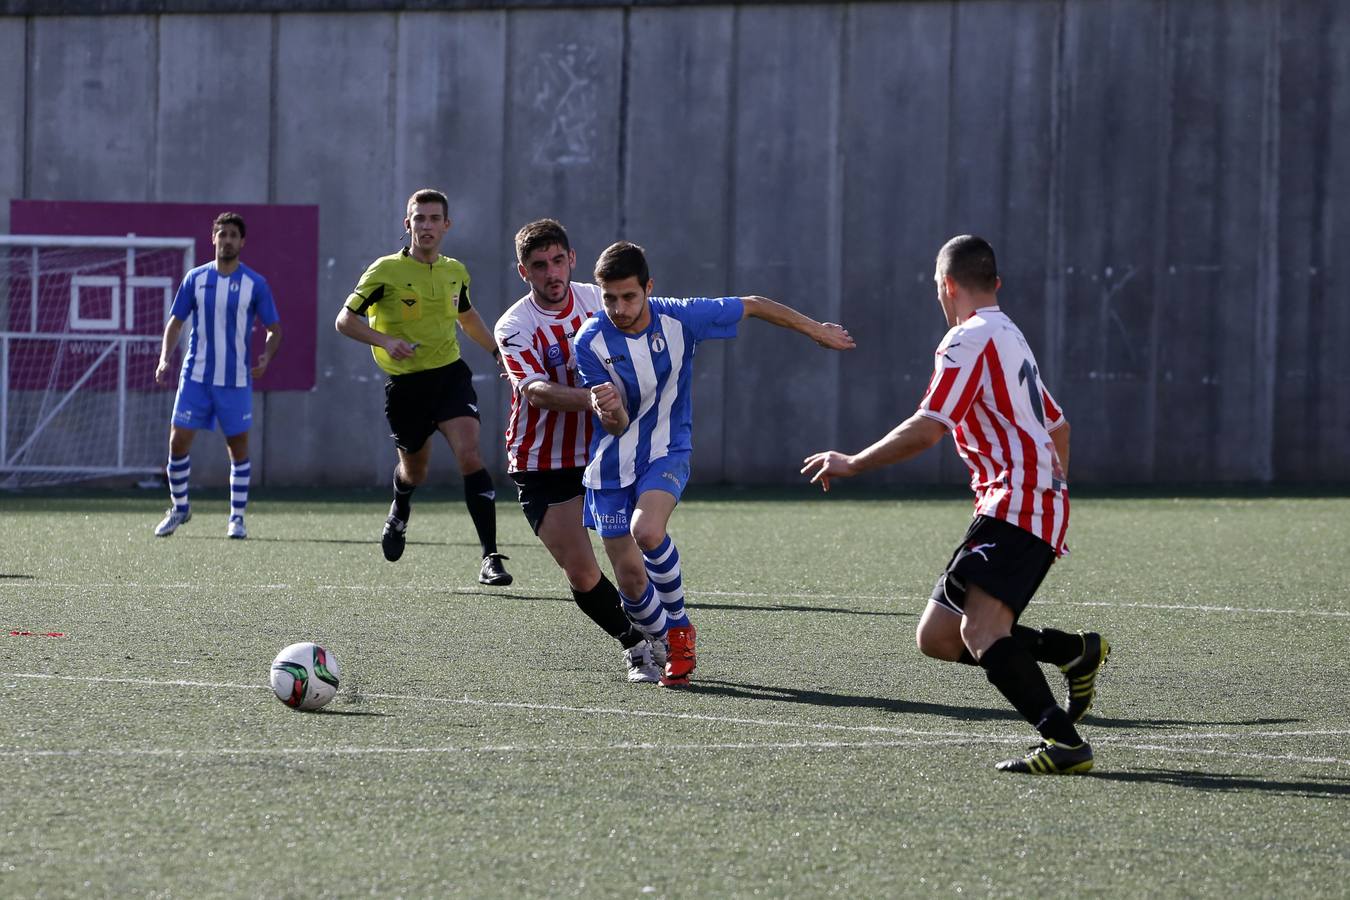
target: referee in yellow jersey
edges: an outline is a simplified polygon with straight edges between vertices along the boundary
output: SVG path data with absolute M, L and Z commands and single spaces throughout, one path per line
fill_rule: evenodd
M 441 243 L 450 226 L 447 197 L 440 191 L 422 188 L 408 199 L 404 225 L 411 238 L 409 247 L 375 260 L 367 269 L 336 318 L 337 331 L 371 347 L 376 363 L 387 373 L 385 410 L 399 456 L 393 479 L 394 498 L 382 534 L 384 558 L 396 562 L 404 551 L 413 490 L 426 479 L 431 447 L 427 440 L 438 430 L 446 437 L 464 478 L 465 500 L 483 550 L 479 582 L 502 587 L 513 582 L 496 547 L 495 488 L 479 451 L 480 420 L 471 371 L 460 355 L 456 323 L 479 345 L 499 359 L 495 339 L 469 301 L 469 275 L 463 263 L 440 254 Z

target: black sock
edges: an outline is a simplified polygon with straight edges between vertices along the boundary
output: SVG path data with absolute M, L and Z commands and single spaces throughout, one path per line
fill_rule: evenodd
M 971 653 L 968 648 L 963 647 L 960 655 L 956 661 L 958 663 L 973 666 L 979 666 L 980 664 Z
M 1081 636 L 1050 628 L 1036 629 L 1020 625 L 1013 625 L 1012 636 L 1027 649 L 1035 660 L 1060 666 L 1064 665 L 1081 656 L 1084 650 L 1084 643 Z
M 405 482 L 399 477 L 397 466 L 393 478 L 394 498 L 391 512 L 404 522 L 408 521 L 410 513 L 411 496 L 416 486 Z
M 1043 674 L 1030 652 L 1020 641 L 1010 636 L 1000 639 L 984 651 L 979 664 L 985 669 L 989 681 L 1004 695 L 1017 711 L 1045 737 L 1060 743 L 1075 745 L 1083 742 L 1064 710 L 1057 705 Z
M 483 557 L 497 552 L 495 508 L 495 490 L 489 472 L 485 468 L 464 476 L 465 502 L 471 517 L 481 545 Z
M 641 633 L 634 629 L 623 610 L 617 589 L 602 573 L 600 579 L 594 587 L 586 591 L 571 590 L 575 601 L 580 610 L 608 634 L 621 642 L 626 650 L 643 639 Z

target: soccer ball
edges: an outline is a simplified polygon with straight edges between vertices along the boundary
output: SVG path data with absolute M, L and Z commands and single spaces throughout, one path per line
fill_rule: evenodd
M 311 642 L 300 642 L 288 646 L 279 653 L 272 663 L 270 677 L 271 685 L 278 699 L 288 707 L 307 711 L 319 709 L 332 700 L 339 686 L 340 667 L 335 656 L 323 647 Z

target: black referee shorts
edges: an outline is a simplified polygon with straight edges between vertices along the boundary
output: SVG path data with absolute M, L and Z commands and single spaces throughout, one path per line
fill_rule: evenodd
M 585 490 L 582 480 L 584 467 L 531 471 L 517 471 L 509 474 L 517 486 L 519 502 L 527 520 L 537 536 L 545 515 L 550 507 L 584 496 Z M 578 513 L 578 526 L 582 520 Z
M 385 384 L 385 413 L 397 447 L 407 453 L 417 452 L 443 421 L 466 416 L 479 419 L 478 400 L 472 385 L 472 371 L 461 358 L 446 366 L 406 374 L 390 375 Z
M 967 585 L 975 584 L 1010 608 L 1016 621 L 1026 608 L 1054 561 L 1055 555 L 1051 545 L 1029 532 L 1002 520 L 982 515 L 974 519 L 933 590 L 931 601 L 959 615 L 963 613 Z

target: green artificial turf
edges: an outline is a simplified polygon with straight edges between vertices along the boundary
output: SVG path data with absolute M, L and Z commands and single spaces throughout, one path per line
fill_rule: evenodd
M 672 520 L 699 640 L 699 666 L 689 690 L 627 684 L 617 646 L 577 611 L 556 568 L 512 504 L 499 505 L 501 543 L 516 583 L 498 590 L 476 584 L 478 550 L 462 502 L 433 493 L 418 502 L 404 559 L 389 565 L 377 547 L 385 500 L 372 494 L 325 497 L 254 492 L 247 542 L 225 540 L 225 499 L 204 493 L 189 524 L 168 540 L 151 537 L 163 500 L 141 496 L 5 495 L 0 509 L 0 895 L 681 897 L 962 895 L 1343 896 L 1350 877 L 1350 588 L 1350 498 L 1090 497 L 1074 501 L 1070 558 L 1055 566 L 1023 623 L 1102 631 L 1115 647 L 1083 731 L 1098 755 L 1089 777 L 1037 778 L 995 773 L 993 762 L 1023 752 L 1035 737 L 977 670 L 920 656 L 912 636 L 928 591 L 969 519 L 969 498 L 822 496 L 805 491 L 722 499 L 710 492 L 682 504 Z M 266 682 L 272 656 L 296 640 L 319 640 L 341 661 L 339 697 L 322 713 L 295 713 L 275 701 Z

